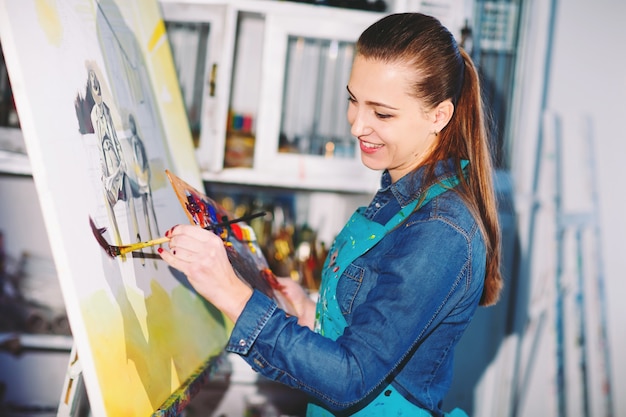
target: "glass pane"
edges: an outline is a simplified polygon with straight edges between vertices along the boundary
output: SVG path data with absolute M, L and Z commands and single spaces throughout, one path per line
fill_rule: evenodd
M 492 140 L 492 147 L 497 168 L 508 168 L 511 143 L 512 139 L 508 133 L 509 113 L 512 100 L 515 81 L 514 77 L 517 54 L 517 47 L 520 15 L 519 10 L 521 1 L 515 0 L 506 2 L 480 1 L 476 9 L 477 13 L 477 19 L 475 31 L 472 35 L 474 48 L 472 56 L 479 71 L 483 88 L 483 96 L 491 118 Z
M 348 81 L 354 53 L 354 43 L 341 41 L 289 36 L 279 146 L 279 152 L 312 155 L 354 158 L 356 143 L 351 136 L 350 127 L 346 118 L 347 94 L 345 90 Z
M 259 102 L 261 81 L 261 71 L 256 69 L 261 68 L 265 27 L 265 16 L 260 14 L 249 12 L 239 12 L 237 23 L 237 35 L 234 54 L 233 74 L 229 105 L 229 114 L 226 137 L 224 163 L 225 168 L 243 167 L 248 168 L 253 167 L 256 136 L 256 122 Z
M 205 80 L 210 24 L 205 22 L 182 22 L 168 21 L 166 26 L 175 65 L 181 89 L 182 96 L 184 101 L 195 146 L 197 148 L 201 129 L 202 106 Z M 214 89 L 213 70 L 210 74 L 211 79 L 206 81 L 210 89 Z M 209 95 L 213 95 L 213 91 L 209 91 Z

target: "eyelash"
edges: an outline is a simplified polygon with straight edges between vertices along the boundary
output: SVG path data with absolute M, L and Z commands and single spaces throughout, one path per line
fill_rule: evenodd
M 392 116 L 387 114 L 383 114 L 378 112 L 374 112 L 374 113 L 376 116 L 378 118 L 383 120 L 391 118 Z M 358 103 L 357 102 L 356 99 L 350 96 L 348 96 L 348 99 L 349 103 L 354 104 Z

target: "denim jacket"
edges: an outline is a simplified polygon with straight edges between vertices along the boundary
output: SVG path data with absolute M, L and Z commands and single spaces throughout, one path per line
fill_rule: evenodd
M 480 300 L 484 281 L 486 249 L 478 224 L 458 194 L 452 190 L 434 198 L 412 214 L 402 225 L 385 236 L 375 247 L 353 262 L 340 278 L 337 288 L 337 297 L 348 325 L 343 335 L 333 341 L 297 324 L 297 319 L 282 312 L 271 299 L 255 291 L 235 324 L 226 349 L 240 355 L 260 374 L 308 393 L 314 402 L 334 412 L 357 410 L 390 384 L 408 400 L 437 416 L 442 415 L 441 403 L 451 383 L 454 348 L 472 318 Z M 386 171 L 382 178 L 382 186 L 365 211 L 366 217 L 383 224 L 400 209 L 421 196 L 426 190 L 418 175 L 408 175 L 392 184 Z M 448 163 L 440 162 L 435 170 L 440 181 L 454 173 Z

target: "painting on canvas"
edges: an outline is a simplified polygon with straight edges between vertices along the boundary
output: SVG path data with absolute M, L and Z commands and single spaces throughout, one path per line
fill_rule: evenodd
M 93 416 L 141 416 L 178 411 L 188 400 L 191 388 L 222 350 L 228 336 L 224 317 L 192 290 L 185 278 L 161 261 L 154 247 L 113 257 L 101 247 L 93 232 L 112 245 L 124 245 L 159 237 L 171 226 L 188 221 L 167 178 L 166 169 L 200 186 L 201 182 L 184 107 L 157 0 L 104 0 L 20 1 L 0 0 L 0 41 L 4 54 L 37 189 Z

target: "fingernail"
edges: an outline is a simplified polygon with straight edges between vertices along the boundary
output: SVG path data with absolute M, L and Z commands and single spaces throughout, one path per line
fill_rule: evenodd
M 160 248 L 160 246 L 157 250 L 160 255 L 163 251 L 163 248 Z M 167 234 L 166 235 L 167 237 Z
M 165 233 L 165 237 L 169 237 L 171 232 L 170 232 L 169 228 Z
M 175 255 L 176 255 L 176 250 L 172 250 L 172 254 Z

